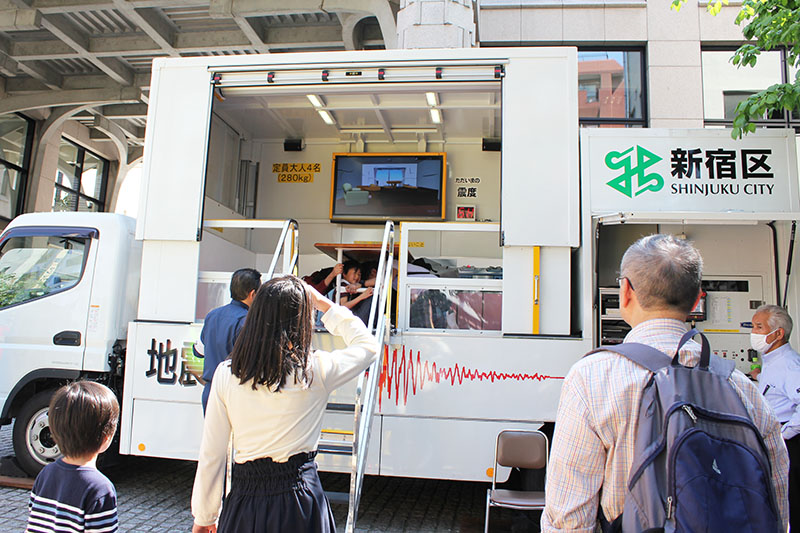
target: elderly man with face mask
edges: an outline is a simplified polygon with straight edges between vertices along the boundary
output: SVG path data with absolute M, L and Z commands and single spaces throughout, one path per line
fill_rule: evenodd
M 754 349 L 762 353 L 762 369 L 758 379 L 760 391 L 773 410 L 782 427 L 782 435 L 788 449 L 790 461 L 789 476 L 789 498 L 791 531 L 800 531 L 800 355 L 790 347 L 788 340 L 793 328 L 793 320 L 784 308 L 774 305 L 763 305 L 757 309 L 752 319 L 753 327 L 751 335 L 751 344 Z

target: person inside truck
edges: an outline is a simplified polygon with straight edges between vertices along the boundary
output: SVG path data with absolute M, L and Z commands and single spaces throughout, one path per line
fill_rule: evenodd
M 368 261 L 360 265 L 361 284 L 365 287 L 374 290 L 377 277 L 377 271 L 378 263 L 375 261 Z M 363 299 L 351 309 L 354 315 L 360 318 L 365 324 L 368 322 L 370 310 L 374 293 L 372 295 Z
M 344 263 L 341 285 L 339 289 L 340 293 L 340 304 L 352 310 L 358 305 L 369 298 L 373 293 L 373 288 L 369 287 L 363 288 L 361 282 L 361 266 L 359 262 L 351 260 Z
M 377 358 L 378 344 L 363 324 L 346 308 L 336 304 L 294 276 L 284 276 L 267 281 L 257 292 L 240 337 L 229 359 L 220 364 L 215 373 L 206 415 L 191 503 L 194 518 L 193 533 L 204 533 L 216 530 L 221 533 L 245 531 L 312 531 L 321 533 L 335 531 L 335 521 L 319 479 L 315 457 L 329 394 L 362 372 Z M 315 309 L 323 312 L 323 322 L 328 330 L 344 339 L 347 348 L 330 352 L 311 349 L 313 327 L 312 314 Z M 230 435 L 236 452 L 230 491 L 220 511 Z
M 332 267 L 325 268 L 303 277 L 303 281 L 315 288 L 319 293 L 326 294 L 332 290 L 334 281 L 338 275 L 342 273 L 343 269 L 343 263 L 338 263 Z
M 232 351 L 237 338 L 244 324 L 250 306 L 257 290 L 261 284 L 261 273 L 253 268 L 244 268 L 233 272 L 230 285 L 231 303 L 215 309 L 209 312 L 205 319 L 199 342 L 194 345 L 194 352 L 197 357 L 203 358 L 203 371 L 202 376 L 205 383 L 202 395 L 202 406 L 205 413 L 214 373 L 217 367 Z
M 376 282 L 378 267 L 379 266 L 377 261 L 368 261 L 361 264 L 361 278 L 363 281 L 363 287 L 374 287 Z

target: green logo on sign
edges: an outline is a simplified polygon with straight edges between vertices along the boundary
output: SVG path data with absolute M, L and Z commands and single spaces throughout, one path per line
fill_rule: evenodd
M 630 198 L 637 196 L 647 191 L 657 192 L 663 188 L 664 180 L 658 173 L 652 173 L 646 174 L 645 170 L 663 159 L 659 156 L 637 145 L 636 150 L 636 166 L 633 166 L 634 146 L 622 152 L 610 151 L 605 158 L 605 165 L 612 170 L 623 170 L 622 174 L 607 182 L 611 187 Z M 637 188 L 634 192 L 634 178 L 635 176 Z

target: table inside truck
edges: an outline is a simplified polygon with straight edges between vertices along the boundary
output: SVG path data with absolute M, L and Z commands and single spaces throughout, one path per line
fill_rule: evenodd
M 337 263 L 341 263 L 345 260 L 354 260 L 361 263 L 369 261 L 374 261 L 378 260 L 381 247 L 381 243 L 315 243 L 316 248 L 337 261 Z M 396 259 L 399 254 L 399 243 L 394 244 L 394 255 Z M 409 262 L 413 261 L 413 257 L 409 252 L 408 257 Z

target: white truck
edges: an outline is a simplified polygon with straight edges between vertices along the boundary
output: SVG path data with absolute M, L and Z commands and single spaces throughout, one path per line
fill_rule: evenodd
M 735 143 L 724 130 L 578 129 L 578 55 L 573 47 L 547 48 L 391 51 L 158 59 L 154 60 L 138 220 L 103 214 L 30 213 L 12 221 L 0 241 L 0 424 L 13 420 L 16 457 L 32 473 L 59 454 L 47 430 L 47 400 L 57 384 L 83 376 L 115 386 L 122 398 L 120 453 L 196 460 L 202 427 L 201 390 L 190 353 L 208 310 L 226 301 L 226 284 L 233 270 L 247 266 L 266 272 L 280 250 L 298 256 L 302 274 L 348 259 L 376 259 L 385 220 L 399 222 L 390 338 L 379 363 L 377 403 L 365 471 L 382 475 L 490 481 L 496 434 L 504 428 L 537 428 L 554 420 L 562 381 L 571 365 L 594 346 L 621 341 L 627 329 L 619 316 L 615 278 L 622 252 L 637 236 L 658 231 L 680 233 L 696 243 L 705 258 L 704 298 L 691 317 L 709 336 L 714 350 L 747 371 L 755 358 L 748 350 L 749 319 L 757 304 L 788 302 L 790 313 L 798 317 L 798 285 L 788 273 L 792 221 L 800 217 L 795 138 L 792 131 L 768 130 Z M 353 386 L 333 395 L 325 421 L 328 440 L 347 439 L 353 423 Z M 332 448 L 318 459 L 323 470 L 349 471 L 350 461 Z M 296 220 L 300 239 L 279 240 L 280 220 Z M 337 340 L 319 330 L 315 345 L 332 346 Z

